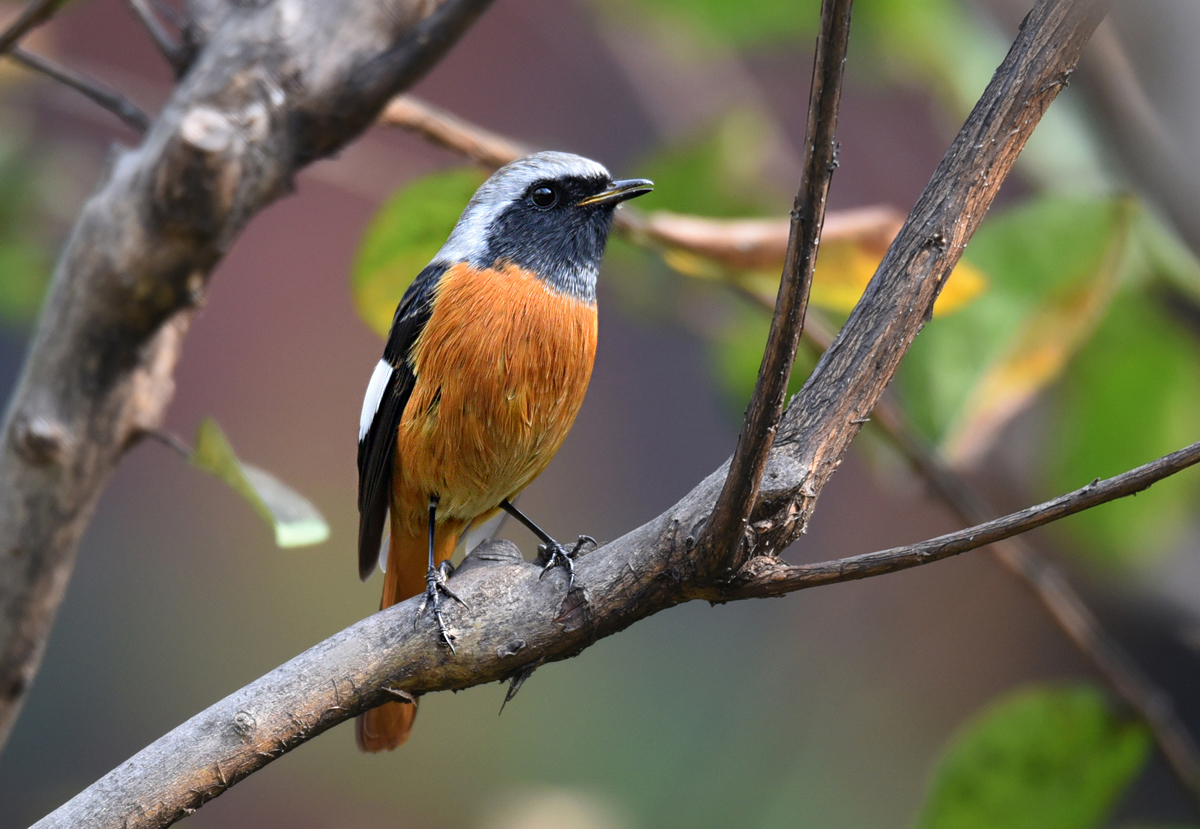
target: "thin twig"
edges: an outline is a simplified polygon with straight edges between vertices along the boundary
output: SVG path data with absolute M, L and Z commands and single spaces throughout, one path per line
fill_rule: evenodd
M 184 459 L 190 461 L 194 451 L 178 436 L 171 432 L 165 430 L 155 429 L 148 429 L 143 432 L 144 435 L 153 439 L 173 450 Z
M 379 122 L 412 131 L 485 167 L 496 169 L 528 153 L 529 148 L 482 127 L 472 124 L 454 115 L 409 95 L 401 95 L 392 99 L 380 115 Z
M 168 32 L 147 0 L 126 0 L 127 5 L 147 30 L 160 52 L 171 66 L 178 78 L 187 67 L 187 56 L 184 49 L 176 39 Z
M 31 29 L 48 20 L 65 0 L 32 0 L 29 4 L 5 31 L 0 34 L 0 56 L 8 51 Z
M 1051 500 L 987 522 L 919 543 L 827 562 L 791 566 L 776 558 L 762 556 L 751 559 L 735 580 L 714 590 L 709 598 L 719 601 L 756 597 L 780 596 L 797 590 L 887 574 L 937 561 L 1002 540 L 1109 502 L 1141 492 L 1157 482 L 1200 462 L 1200 441 L 1145 465 L 1105 480 L 1097 479 L 1084 487 Z
M 136 131 L 144 132 L 148 129 L 150 122 L 149 116 L 115 89 L 17 47 L 13 47 L 8 54 L 11 59 L 28 68 L 41 73 L 79 92 L 97 104 L 111 112 Z
M 745 543 L 745 529 L 752 513 L 783 409 L 787 389 L 804 322 L 830 182 L 836 165 L 836 125 L 849 34 L 852 0 L 823 0 L 820 29 L 814 63 L 805 146 L 805 161 L 799 189 L 793 206 L 787 254 L 767 343 L 755 387 L 725 482 L 699 544 L 722 552 L 722 564 L 734 573 L 753 553 L 753 543 Z

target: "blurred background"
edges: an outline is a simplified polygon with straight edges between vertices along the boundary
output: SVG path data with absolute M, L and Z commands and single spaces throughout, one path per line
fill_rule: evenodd
M 541 667 L 499 718 L 502 685 L 424 698 L 412 741 L 388 756 L 359 755 L 349 724 L 300 747 L 187 819 L 187 826 L 394 827 L 895 827 L 938 824 L 924 805 L 938 759 L 986 710 L 1026 688 L 1104 687 L 1023 585 L 983 551 L 904 573 L 762 601 L 715 607 L 693 603 L 653 617 L 565 662 Z M 34 688 L 0 761 L 0 826 L 28 825 L 191 715 L 377 608 L 380 585 L 355 578 L 355 433 L 364 387 L 383 344 L 365 321 L 371 302 L 351 289 L 357 251 L 380 205 L 417 179 L 463 162 L 399 129 L 376 127 L 341 154 L 301 173 L 296 192 L 257 216 L 219 267 L 187 341 L 166 428 L 189 441 L 202 418 L 215 417 L 242 458 L 267 469 L 311 499 L 332 528 L 325 544 L 286 550 L 235 492 L 149 441 L 124 460 L 93 519 Z M 1037 133 L 972 246 L 955 298 L 921 335 L 894 388 L 916 430 L 999 508 L 1009 510 L 1152 459 L 1197 439 L 1200 419 L 1200 271 L 1189 243 L 1200 123 L 1200 8 L 1187 0 L 1150 0 L 1119 8 Z M 413 91 L 427 101 L 534 147 L 572 150 L 601 160 L 618 176 L 652 176 L 660 188 L 638 206 L 714 216 L 784 215 L 797 185 L 818 3 L 774 0 L 499 0 Z M 731 454 L 768 325 L 753 296 L 770 279 L 615 241 L 601 277 L 601 343 L 587 403 L 559 456 L 521 504 L 556 537 L 614 538 L 667 508 Z M 1027 5 L 1008 0 L 861 0 L 857 3 L 830 208 L 911 207 L 1013 37 Z M 1030 539 L 1063 567 L 1149 674 L 1169 690 L 1194 731 L 1199 730 L 1200 475 L 1187 474 Z M 14 384 L 56 252 L 111 152 L 140 138 L 108 112 L 21 66 L 0 63 L 0 400 Z M 793 561 L 828 559 L 916 541 L 960 526 L 881 436 L 867 429 L 823 496 L 808 535 L 786 554 Z M 119 88 L 152 114 L 170 94 L 171 75 L 144 31 L 120 0 L 74 0 L 24 45 Z M 1178 783 L 1143 741 L 1111 785 L 1093 822 L 1066 825 L 1180 825 L 1199 822 Z M 813 314 L 835 328 L 874 266 L 824 262 Z M 510 527 L 505 530 L 532 557 L 534 539 Z M 21 7 L 0 2 L 0 23 Z M 802 354 L 797 385 L 814 360 Z

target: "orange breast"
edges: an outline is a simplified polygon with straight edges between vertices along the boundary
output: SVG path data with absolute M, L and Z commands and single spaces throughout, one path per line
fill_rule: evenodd
M 417 380 L 399 426 L 393 504 L 397 519 L 415 532 L 426 526 L 429 494 L 439 494 L 439 518 L 468 522 L 497 507 L 501 500 L 515 496 L 542 472 L 560 446 L 579 411 L 590 377 L 596 348 L 597 318 L 595 306 L 553 291 L 532 274 L 513 267 L 500 270 L 478 270 L 462 264 L 444 273 L 438 287 L 432 314 L 411 354 Z

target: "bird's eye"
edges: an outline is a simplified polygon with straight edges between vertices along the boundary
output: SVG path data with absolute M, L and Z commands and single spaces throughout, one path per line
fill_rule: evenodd
M 558 194 L 553 188 L 544 185 L 534 188 L 530 195 L 533 204 L 541 208 L 548 208 L 555 204 L 558 199 Z

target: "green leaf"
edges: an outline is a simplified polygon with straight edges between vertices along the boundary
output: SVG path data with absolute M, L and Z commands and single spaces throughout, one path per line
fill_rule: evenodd
M 195 445 L 190 461 L 196 467 L 212 474 L 221 479 L 252 505 L 262 518 L 274 528 L 277 546 L 285 548 L 312 545 L 325 541 L 329 535 L 329 528 L 320 513 L 309 501 L 264 470 L 241 461 L 237 456 L 217 423 L 209 417 L 200 423 L 197 431 Z
M 1197 440 L 1196 412 L 1200 410 L 1200 348 L 1193 337 L 1152 299 L 1129 290 L 1120 295 L 1094 337 L 1078 357 L 1065 380 L 1046 441 L 1048 449 L 1049 489 L 1058 492 L 1080 486 L 1095 478 L 1118 474 Z M 1105 504 L 1062 522 L 1056 531 L 1071 533 L 1091 560 L 1113 566 L 1148 561 L 1179 543 L 1190 524 L 1200 489 L 1200 475 L 1187 471 L 1162 481 L 1136 497 Z
M 1111 245 L 1127 224 L 1130 210 L 1123 201 L 1043 198 L 988 218 L 976 234 L 967 251 L 973 263 L 989 276 L 988 293 L 954 314 L 932 321 L 915 341 L 899 372 L 901 391 L 913 422 L 934 441 L 939 443 L 961 417 L 981 378 L 1007 355 L 1016 354 L 1030 320 L 1040 314 L 1046 318 L 1075 308 L 1089 318 L 1100 318 L 1111 291 L 1100 295 L 1106 302 L 1072 306 L 1064 302 L 1072 292 L 1094 283 L 1111 250 Z M 1063 357 L 1053 371 L 1039 378 L 1038 389 L 1057 378 L 1072 353 L 1083 344 L 1083 336 L 1061 344 Z M 1086 333 L 1090 328 L 1083 323 L 1075 329 Z
M 364 235 L 352 270 L 351 289 L 359 316 L 380 336 L 386 336 L 396 308 L 406 288 L 443 245 L 470 198 L 487 176 L 476 168 L 461 167 L 442 171 L 419 178 L 399 190 L 379 210 Z
M 1029 688 L 1017 691 L 988 707 L 956 735 L 935 767 L 925 804 L 916 823 L 917 829 L 1091 829 L 1100 825 L 1114 803 L 1146 762 L 1152 741 L 1144 725 L 1115 717 L 1100 692 L 1088 686 L 1066 688 Z

